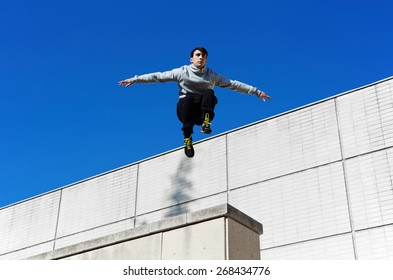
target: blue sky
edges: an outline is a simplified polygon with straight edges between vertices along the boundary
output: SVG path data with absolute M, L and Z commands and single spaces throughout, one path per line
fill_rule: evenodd
M 217 88 L 216 93 L 219 100 L 212 128 L 215 135 L 388 77 L 393 76 L 393 1 L 387 0 L 276 1 L 254 0 L 233 1 L 223 0 L 186 1 L 182 0 L 118 1 L 85 1 L 13 0 L 0 3 L 0 118 L 1 122 L 0 143 L 0 207 L 8 205 L 146 158 L 182 146 L 181 125 L 176 116 L 177 87 L 175 83 L 136 85 L 126 89 L 117 85 L 118 81 L 139 74 L 169 70 L 189 63 L 189 52 L 196 46 L 204 46 L 209 50 L 208 66 L 223 75 L 255 86 L 271 95 L 274 100 L 263 103 L 255 97 Z M 193 135 L 195 141 L 207 138 L 198 132 Z

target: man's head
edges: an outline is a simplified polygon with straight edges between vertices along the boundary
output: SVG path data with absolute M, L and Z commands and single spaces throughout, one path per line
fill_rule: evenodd
M 196 67 L 201 69 L 205 67 L 207 60 L 208 53 L 206 49 L 202 47 L 197 47 L 191 51 L 191 55 L 190 60 L 192 64 Z

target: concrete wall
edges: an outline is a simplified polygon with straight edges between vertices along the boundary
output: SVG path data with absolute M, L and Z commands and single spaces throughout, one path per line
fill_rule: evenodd
M 191 159 L 185 157 L 181 148 L 74 184 L 11 206 L 0 209 L 0 258 L 23 258 L 88 240 L 177 215 L 225 203 L 229 203 L 264 224 L 265 232 L 261 239 L 261 257 L 266 259 L 387 259 L 393 256 L 393 179 L 393 78 L 384 80 L 250 125 L 195 144 L 196 156 Z

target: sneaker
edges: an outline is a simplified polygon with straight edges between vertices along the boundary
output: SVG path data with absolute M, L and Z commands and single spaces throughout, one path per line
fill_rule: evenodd
M 186 156 L 190 158 L 194 156 L 194 149 L 192 143 L 192 137 L 188 137 L 190 138 L 184 138 L 184 142 L 185 148 L 184 146 Z
M 210 120 L 209 115 L 207 112 L 205 115 L 204 121 L 201 128 L 201 132 L 207 134 L 211 134 L 212 132 L 210 125 Z

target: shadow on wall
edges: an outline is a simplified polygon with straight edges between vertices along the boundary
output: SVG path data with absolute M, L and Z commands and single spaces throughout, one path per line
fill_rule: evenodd
M 192 182 L 187 178 L 191 172 L 193 167 L 192 160 L 183 156 L 175 173 L 175 174 L 171 176 L 171 182 L 173 186 L 174 191 L 170 194 L 169 198 L 171 201 L 173 206 L 171 207 L 165 217 L 172 217 L 189 212 L 187 206 L 183 203 L 190 200 L 191 196 L 189 194 L 192 189 Z

